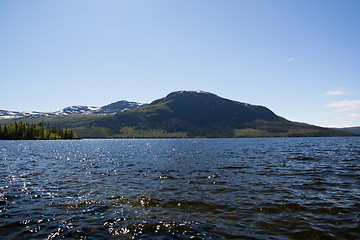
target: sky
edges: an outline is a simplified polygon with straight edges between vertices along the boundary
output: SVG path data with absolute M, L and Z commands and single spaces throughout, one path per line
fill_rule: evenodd
M 185 90 L 204 90 L 229 99 L 268 107 L 277 114 L 290 120 L 328 127 L 360 126 L 360 1 L 356 0 L 272 0 L 60 0 L 0 0 L 0 109 L 18 111 L 56 111 L 71 105 L 103 106 L 121 100 L 125 100 L 146 103 L 165 96 L 172 91 Z

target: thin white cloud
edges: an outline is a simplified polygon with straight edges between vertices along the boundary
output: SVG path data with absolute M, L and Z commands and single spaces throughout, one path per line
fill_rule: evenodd
M 333 102 L 327 105 L 328 108 L 335 108 L 339 111 L 349 111 L 356 110 L 360 109 L 360 100 L 342 100 L 344 101 L 339 101 Z
M 338 96 L 346 94 L 346 92 L 342 90 L 329 90 L 331 91 L 327 91 L 324 95 L 329 96 Z
M 293 57 L 291 57 L 286 60 L 289 62 L 294 61 L 296 59 Z
M 360 120 L 360 114 L 356 113 L 349 113 L 351 114 L 347 114 L 345 118 L 347 120 Z

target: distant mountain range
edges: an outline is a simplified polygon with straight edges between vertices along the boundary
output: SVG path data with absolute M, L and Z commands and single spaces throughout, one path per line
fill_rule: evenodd
M 132 102 L 123 100 L 121 101 L 115 102 L 105 106 L 101 107 L 84 106 L 78 105 L 74 106 L 70 106 L 58 111 L 52 112 L 39 112 L 35 111 L 27 112 L 20 112 L 14 111 L 0 110 L 0 119 L 5 119 L 28 118 L 41 118 L 51 116 L 56 116 L 79 115 L 106 115 L 113 114 L 127 110 L 141 107 L 147 105 L 142 103 Z
M 360 127 L 347 127 L 343 128 L 335 128 L 335 130 L 338 130 L 350 133 L 351 134 L 360 135 Z
M 16 120 L 31 123 L 37 123 L 42 120 L 44 124 L 71 128 L 80 138 L 171 138 L 222 137 L 278 137 L 301 136 L 348 136 L 353 134 L 336 129 L 324 128 L 302 123 L 293 122 L 277 115 L 266 107 L 226 99 L 211 93 L 202 91 L 177 91 L 169 94 L 165 97 L 156 100 L 149 104 L 142 104 L 133 102 L 121 101 L 99 108 L 83 106 L 73 106 L 54 113 L 22 113 L 24 117 Z M 22 116 L 15 113 L 3 113 L 3 118 L 9 118 L 0 121 L 1 124 L 14 121 L 14 116 Z

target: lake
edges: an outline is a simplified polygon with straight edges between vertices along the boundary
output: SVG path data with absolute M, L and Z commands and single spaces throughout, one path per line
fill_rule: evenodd
M 171 139 L 32 141 L 0 141 L 0 235 L 2 239 L 211 239 L 360 239 L 360 137 L 335 137 L 331 138 L 266 138 L 244 139 Z

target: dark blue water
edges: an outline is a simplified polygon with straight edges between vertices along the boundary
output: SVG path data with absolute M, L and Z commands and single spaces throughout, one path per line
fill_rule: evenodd
M 360 138 L 338 138 L 280 138 L 258 139 L 203 139 L 149 140 L 88 140 L 66 141 L 0 141 L 0 239 L 214 239 L 360 239 Z

